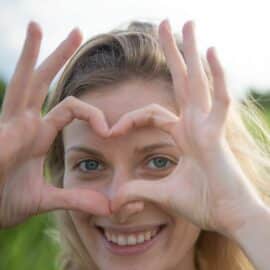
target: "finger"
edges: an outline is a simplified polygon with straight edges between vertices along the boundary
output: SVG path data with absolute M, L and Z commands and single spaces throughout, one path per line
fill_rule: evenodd
M 226 120 L 228 109 L 229 106 L 231 102 L 231 98 L 229 94 L 228 89 L 226 85 L 226 81 L 224 72 L 220 62 L 217 56 L 216 51 L 214 47 L 212 47 L 208 49 L 207 54 L 207 59 L 209 63 L 211 71 L 213 78 L 214 91 L 213 94 L 213 103 L 210 115 L 211 121 L 212 121 L 217 125 L 223 125 Z
M 93 214 L 94 215 L 110 215 L 109 201 L 103 194 L 93 190 L 85 189 L 74 188 L 70 189 L 58 188 L 50 185 L 46 185 L 42 192 L 40 204 L 37 211 L 37 215 L 38 214 L 59 209 L 80 211 Z
M 49 86 L 54 78 L 58 72 L 64 65 L 81 43 L 82 39 L 81 33 L 76 27 L 69 35 L 55 50 L 51 55 L 47 57 L 43 63 L 39 66 L 35 72 L 33 81 L 31 85 L 31 90 L 29 102 L 28 106 L 36 109 L 40 111 L 48 91 Z
M 110 206 L 112 212 L 117 212 L 123 206 L 128 203 L 136 201 L 141 201 L 146 200 L 151 202 L 156 203 L 166 208 L 168 207 L 168 192 L 166 192 L 167 186 L 164 178 L 161 180 L 150 181 L 144 180 L 135 180 L 131 182 L 127 183 L 120 187 L 117 193 L 114 198 L 112 198 Z
M 6 94 L 3 105 L 3 113 L 6 117 L 22 110 L 26 104 L 27 100 L 27 94 L 29 81 L 31 80 L 32 75 L 37 59 L 39 53 L 42 36 L 41 27 L 35 22 L 30 22 L 28 26 L 27 33 L 23 48 L 10 83 L 7 89 Z
M 187 70 L 185 62 L 181 53 L 177 45 L 170 26 L 169 20 L 165 19 L 167 20 L 162 21 L 159 27 L 159 40 L 165 56 L 167 64 L 171 73 L 173 82 L 173 88 L 177 103 L 179 107 L 179 111 L 184 107 L 187 102 Z
M 163 107 L 157 104 L 152 104 L 142 108 L 138 109 L 127 113 L 122 116 L 115 125 L 111 128 L 110 135 L 111 136 L 119 135 L 124 134 L 134 128 L 138 128 L 148 126 L 156 127 L 168 133 L 173 133 L 174 126 L 178 123 L 179 119 L 176 115 Z
M 72 96 L 69 96 L 51 110 L 44 118 L 44 120 L 47 124 L 46 129 L 43 133 L 47 141 L 52 142 L 56 136 L 58 132 L 75 119 L 87 121 L 96 133 L 100 136 L 104 137 L 108 137 L 109 133 L 109 128 L 107 123 L 105 117 L 104 113 L 99 109 Z
M 143 211 L 144 207 L 144 202 L 140 201 L 136 202 L 133 202 L 129 203 L 121 208 L 118 215 L 119 216 L 119 220 L 121 223 L 125 223 L 130 217 L 131 216 L 140 212 Z
M 183 46 L 185 58 L 187 64 L 188 78 L 188 88 L 190 100 L 188 101 L 200 109 L 205 112 L 209 112 L 210 104 L 210 94 L 207 77 L 203 67 L 202 61 L 201 61 L 196 42 L 195 33 L 195 23 L 192 21 L 187 21 L 183 27 Z

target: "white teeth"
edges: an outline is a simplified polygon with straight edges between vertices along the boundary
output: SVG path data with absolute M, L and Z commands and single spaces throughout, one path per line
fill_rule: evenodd
M 135 245 L 136 243 L 136 236 L 134 235 L 129 235 L 127 238 L 128 245 Z
M 111 241 L 115 243 L 117 243 L 117 236 L 113 234 L 112 233 L 112 237 Z M 106 234 L 105 235 L 106 237 Z
M 148 240 L 151 238 L 151 232 L 149 231 L 148 230 L 145 234 L 145 239 Z
M 118 245 L 124 246 L 122 245 L 127 245 L 127 240 L 125 236 L 121 235 L 119 235 L 117 239 L 119 240 L 117 241 Z
M 157 233 L 158 229 L 155 229 L 151 231 L 151 237 L 155 236 Z
M 141 233 L 137 236 L 137 243 L 143 243 L 145 239 L 144 240 L 144 235 L 145 234 Z
M 154 237 L 157 233 L 158 232 L 158 228 L 157 228 L 143 232 L 135 234 L 134 233 L 132 234 L 126 235 L 128 234 L 118 234 L 111 231 L 105 229 L 105 233 L 104 235 L 107 240 L 112 242 L 121 246 L 131 245 L 135 245 L 140 243 L 144 243 L 144 242 L 149 240 Z

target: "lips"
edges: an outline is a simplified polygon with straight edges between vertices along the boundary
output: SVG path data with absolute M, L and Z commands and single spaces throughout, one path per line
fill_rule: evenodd
M 111 251 L 119 255 L 125 255 L 139 253 L 149 248 L 155 240 L 167 226 L 167 224 L 160 224 L 158 225 L 151 225 L 136 227 L 126 227 L 104 226 L 96 225 L 96 227 L 102 236 L 103 240 L 105 240 L 105 244 L 109 249 Z

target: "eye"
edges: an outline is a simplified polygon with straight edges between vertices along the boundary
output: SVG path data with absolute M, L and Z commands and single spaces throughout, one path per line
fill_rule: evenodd
M 76 166 L 77 167 L 84 172 L 94 171 L 103 169 L 105 167 L 101 164 L 102 163 L 97 160 L 87 159 L 89 160 L 84 160 L 78 163 Z
M 155 157 L 151 159 L 148 163 L 152 169 L 162 169 L 167 168 L 173 165 L 174 164 L 176 163 L 174 162 L 169 159 L 165 157 L 159 156 L 160 157 Z

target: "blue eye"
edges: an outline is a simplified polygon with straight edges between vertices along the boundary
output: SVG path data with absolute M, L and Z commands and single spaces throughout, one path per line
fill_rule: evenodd
M 169 159 L 164 157 L 156 157 L 152 159 L 151 159 L 149 163 L 147 164 L 152 164 L 152 168 L 156 168 L 161 169 L 169 167 L 173 162 Z
M 99 161 L 95 160 L 87 159 L 89 160 L 84 160 L 80 162 L 79 162 L 77 166 L 83 171 L 85 172 L 99 170 L 103 168 L 103 167 Z

